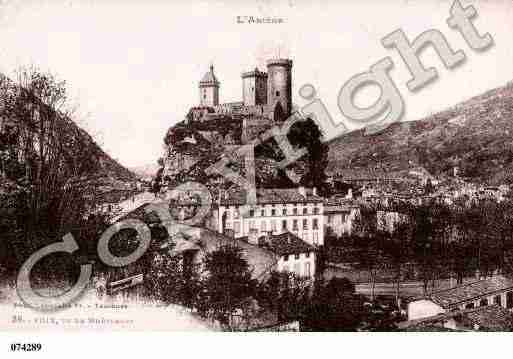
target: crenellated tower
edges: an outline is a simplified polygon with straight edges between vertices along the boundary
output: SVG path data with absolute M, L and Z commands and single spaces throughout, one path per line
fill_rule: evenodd
M 291 97 L 292 93 L 292 60 L 288 59 L 272 59 L 267 61 L 267 105 L 273 109 L 281 111 L 285 119 L 289 116 L 292 109 L 292 101 Z
M 242 88 L 243 102 L 245 106 L 265 105 L 267 102 L 267 81 L 268 75 L 264 72 L 259 71 L 257 67 L 252 71 L 242 73 Z

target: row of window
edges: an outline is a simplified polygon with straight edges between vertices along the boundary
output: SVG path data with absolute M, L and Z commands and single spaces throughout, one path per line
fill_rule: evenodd
M 294 254 L 294 258 L 295 260 L 299 260 L 300 258 L 300 254 Z M 291 255 L 285 255 L 283 256 L 284 260 L 284 261 L 288 261 L 290 256 Z M 310 256 L 310 252 L 306 252 L 305 255 L 306 258 L 309 258 Z
M 311 265 L 308 261 L 307 263 L 304 263 L 303 270 L 303 272 L 301 272 L 301 267 L 300 263 L 295 263 L 292 268 L 293 268 L 294 273 L 299 274 L 297 275 L 302 275 L 306 277 L 311 277 Z M 289 267 L 288 265 L 284 265 L 283 267 L 283 271 L 285 272 L 289 272 Z
M 266 217 L 266 210 L 262 209 L 258 211 L 253 210 L 255 209 L 249 209 L 249 217 L 255 217 L 258 212 L 261 217 Z M 273 216 L 277 216 L 279 211 L 275 208 L 271 208 L 270 215 Z M 293 207 L 291 215 L 299 215 L 299 210 L 297 207 Z M 281 215 L 286 216 L 290 213 L 287 208 L 282 208 Z M 319 207 L 314 207 L 312 214 L 317 215 L 321 212 Z M 240 214 L 238 210 L 233 210 L 233 218 L 239 218 Z M 309 208 L 305 207 L 301 210 L 303 215 L 308 215 L 308 209 Z M 232 215 L 232 211 L 228 209 L 225 213 L 229 219 Z
M 506 308 L 513 308 L 513 297 L 509 292 L 508 295 L 506 303 Z M 502 306 L 502 299 L 501 295 L 497 295 L 493 297 L 493 304 L 497 305 Z M 490 303 L 489 304 L 488 298 L 482 298 L 479 302 L 480 307 L 484 306 L 488 306 Z M 471 309 L 475 307 L 475 306 L 473 302 L 465 304 L 465 309 Z
M 251 220 L 249 222 L 249 229 L 258 229 L 262 232 L 273 231 L 273 232 L 277 231 L 277 224 L 276 220 L 271 220 L 268 228 L 268 223 L 265 219 L 260 221 L 260 228 L 257 228 L 257 221 Z M 281 230 L 283 231 L 290 230 L 295 231 L 299 231 L 299 219 L 293 219 L 292 221 L 284 220 L 281 221 Z M 241 232 L 241 222 L 237 221 L 233 221 L 233 229 L 236 235 Z M 311 229 L 315 230 L 319 230 L 319 222 L 317 218 L 313 218 L 311 222 Z M 303 219 L 300 227 L 304 230 L 309 230 L 309 219 Z M 226 225 L 227 228 L 232 228 L 231 223 L 227 222 Z
M 342 222 L 346 222 L 348 218 L 348 214 L 343 213 L 345 214 L 332 215 L 328 215 L 327 218 L 327 222 L 328 224 L 332 224 L 337 215 L 338 216 L 339 216 Z

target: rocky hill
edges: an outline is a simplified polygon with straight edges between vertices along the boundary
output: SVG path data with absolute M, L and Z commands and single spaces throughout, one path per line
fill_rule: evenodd
M 503 87 L 492 90 L 463 102 L 453 107 L 418 121 L 395 123 L 381 133 L 365 137 L 363 130 L 355 131 L 330 141 L 328 172 L 348 177 L 371 176 L 400 177 L 420 168 L 428 171 L 431 175 L 444 177 L 452 174 L 455 167 L 459 169 L 459 175 L 473 181 L 478 181 L 491 184 L 513 183 L 513 82 Z

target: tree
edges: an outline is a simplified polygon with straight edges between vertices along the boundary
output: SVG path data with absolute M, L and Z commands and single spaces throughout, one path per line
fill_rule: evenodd
M 388 236 L 387 232 L 377 231 L 369 235 L 364 243 L 360 243 L 360 249 L 358 259 L 358 267 L 368 271 L 370 279 L 371 291 L 370 300 L 374 302 L 375 296 L 375 286 L 379 272 L 385 268 L 389 259 L 384 250 L 384 242 Z
M 315 122 L 308 117 L 306 120 L 296 122 L 291 128 L 287 136 L 292 145 L 307 149 L 307 154 L 304 160 L 307 164 L 307 170 L 301 178 L 300 182 L 303 186 L 310 187 L 314 187 L 318 188 L 321 195 L 329 191 L 329 186 L 327 182 L 326 168 L 328 164 L 328 154 L 329 148 L 323 141 L 323 134 Z
M 255 296 L 256 292 L 256 281 L 252 278 L 247 261 L 242 256 L 241 249 L 235 246 L 225 245 L 205 256 L 203 263 L 206 272 L 206 276 L 203 282 L 203 308 L 208 308 L 206 315 L 218 321 L 228 328 L 232 328 L 233 316 L 236 310 L 243 310 L 245 305 L 250 298 Z
M 404 265 L 410 260 L 411 256 L 410 252 L 413 229 L 412 224 L 408 221 L 404 221 L 394 228 L 390 236 L 390 240 L 386 242 L 386 248 L 385 250 L 394 268 L 395 274 L 395 296 L 397 308 L 401 309 L 400 294 L 400 287 L 403 269 Z
M 57 80 L 53 75 L 31 68 L 18 70 L 16 83 L 5 77 L 0 77 L 0 97 L 2 101 L 0 108 L 0 116 L 5 122 L 6 133 L 2 140 L 2 174 L 6 180 L 16 184 L 18 189 L 13 193 L 15 213 L 14 226 L 8 232 L 8 254 L 18 265 L 36 250 L 60 238 L 65 234 L 87 226 L 88 214 L 99 204 L 98 183 L 98 173 L 100 172 L 99 151 L 93 140 L 72 121 L 76 118 L 67 98 L 65 82 Z M 81 248 L 87 238 L 76 238 Z
M 163 176 L 164 167 L 160 167 L 157 171 L 157 172 L 154 179 L 153 178 L 152 187 L 152 193 L 154 193 L 156 197 L 160 191 L 162 186 Z
M 303 330 L 312 331 L 354 331 L 362 321 L 363 317 L 363 302 L 362 297 L 355 294 L 355 288 L 353 283 L 346 278 L 333 278 L 327 284 L 322 280 L 316 281 L 314 290 L 311 301 L 304 311 L 302 321 L 302 326 Z

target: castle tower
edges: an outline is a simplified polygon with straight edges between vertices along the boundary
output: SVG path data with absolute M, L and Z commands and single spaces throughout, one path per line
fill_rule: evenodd
M 259 71 L 256 67 L 254 71 L 246 72 L 242 73 L 242 82 L 243 102 L 245 106 L 263 105 L 267 103 L 267 81 L 268 75 L 264 72 Z
M 273 109 L 277 109 L 277 104 L 280 103 L 281 111 L 286 118 L 288 118 L 292 109 L 292 103 L 291 96 L 292 92 L 291 83 L 291 78 L 292 60 L 286 59 L 272 59 L 267 61 L 267 73 L 268 77 L 267 90 L 267 104 Z
M 209 71 L 204 75 L 202 79 L 199 83 L 200 105 L 203 106 L 217 106 L 219 103 L 219 90 L 220 84 L 215 75 L 214 74 L 214 68 L 212 64 Z

